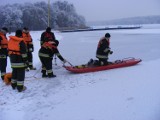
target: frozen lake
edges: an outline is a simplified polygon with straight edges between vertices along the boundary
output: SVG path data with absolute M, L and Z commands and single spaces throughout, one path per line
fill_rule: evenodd
M 154 60 L 160 58 L 159 54 L 160 52 L 160 46 L 159 48 L 160 42 L 160 28 L 155 27 L 153 28 L 146 26 L 148 27 L 142 27 L 141 29 L 125 30 L 116 30 L 98 31 L 84 32 L 58 33 L 64 37 L 61 39 L 60 48 L 61 53 L 65 56 L 66 55 L 70 55 L 65 57 L 71 60 L 70 61 L 74 63 L 74 64 L 87 62 L 90 58 L 95 58 L 95 55 L 98 42 L 101 37 L 108 31 L 111 35 L 111 41 L 110 39 L 111 45 L 111 49 L 112 49 L 114 53 L 110 56 L 110 60 L 121 59 L 129 57 L 141 58 L 143 61 L 147 61 Z

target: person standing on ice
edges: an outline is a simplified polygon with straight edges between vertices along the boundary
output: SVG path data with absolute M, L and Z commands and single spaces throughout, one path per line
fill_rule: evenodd
M 23 37 L 22 36 L 22 30 L 17 30 L 15 34 L 15 36 L 9 36 L 10 40 L 9 38 L 8 47 L 9 55 L 11 64 L 12 72 L 11 85 L 13 89 L 17 89 L 19 93 L 20 92 L 21 92 L 25 90 L 27 88 L 24 86 L 25 72 L 26 64 L 28 64 L 27 57 L 26 45 Z
M 51 27 L 47 27 L 46 30 L 41 34 L 41 38 L 40 38 L 40 46 L 42 46 L 44 42 L 44 43 L 49 41 L 53 41 L 53 42 L 58 43 L 57 46 L 58 46 L 59 42 L 58 40 L 57 41 L 54 34 L 54 32 L 51 31 Z M 45 68 L 42 63 L 42 71 L 41 71 L 43 73 L 44 71 L 43 71 Z M 55 60 L 56 60 L 56 56 L 55 56 Z M 52 60 L 53 60 L 53 57 L 52 57 Z M 44 77 L 45 75 L 43 74 L 44 76 L 43 77 Z M 45 70 L 46 71 L 46 70 Z
M 99 42 L 97 47 L 96 56 L 99 60 L 99 64 L 100 66 L 105 65 L 109 64 L 108 63 L 108 55 L 113 53 L 113 51 L 111 51 L 110 44 L 110 39 L 111 35 L 108 33 L 106 33 L 104 37 L 101 38 Z
M 6 73 L 7 62 L 8 50 L 8 41 L 6 35 L 8 33 L 8 29 L 5 27 L 3 27 L 0 31 L 0 65 L 1 79 L 4 80 L 4 76 Z
M 27 27 L 24 27 L 22 33 L 22 35 L 26 44 L 27 50 L 27 56 L 29 64 L 28 66 L 30 70 L 36 70 L 35 66 L 34 68 L 33 65 L 33 57 L 32 53 L 34 50 L 34 48 L 32 38 L 29 31 Z M 26 70 L 28 70 L 27 67 Z
M 57 76 L 53 74 L 52 66 L 52 62 L 54 54 L 56 54 L 57 57 L 64 63 L 66 63 L 66 61 L 61 55 L 59 52 L 57 47 L 59 43 L 58 41 L 52 41 L 48 40 L 50 41 L 45 41 L 42 45 L 39 51 L 39 57 L 42 64 L 42 72 L 41 70 L 42 74 L 42 77 L 48 77 L 50 78 L 55 77 Z

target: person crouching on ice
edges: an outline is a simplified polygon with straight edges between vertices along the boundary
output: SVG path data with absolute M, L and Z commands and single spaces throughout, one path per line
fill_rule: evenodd
M 66 61 L 61 55 L 59 52 L 58 48 L 57 47 L 59 42 L 57 41 L 46 41 L 48 42 L 44 42 L 41 47 L 39 51 L 39 57 L 43 67 L 42 70 L 42 77 L 48 77 L 50 78 L 55 77 L 57 76 L 53 74 L 52 67 L 52 62 L 54 54 L 57 55 L 58 58 L 64 63 L 66 63 Z
M 108 33 L 106 33 L 104 37 L 101 38 L 99 42 L 97 47 L 96 56 L 99 60 L 98 64 L 101 66 L 103 65 L 107 65 L 108 63 L 108 55 L 113 53 L 113 51 L 111 51 L 110 46 L 110 39 L 111 35 Z

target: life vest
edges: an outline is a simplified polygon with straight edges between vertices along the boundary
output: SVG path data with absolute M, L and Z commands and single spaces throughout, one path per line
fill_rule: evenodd
M 3 33 L 0 32 L 0 36 L 2 37 L 1 45 L 0 43 L 1 48 L 7 48 L 8 46 L 8 41 L 6 37 Z
M 45 42 L 42 46 L 42 47 L 52 49 L 50 50 L 57 49 L 57 47 L 53 44 L 57 44 L 52 41 L 52 43 L 50 40 L 49 42 Z
M 10 40 L 9 39 L 8 46 L 9 54 L 15 54 L 20 55 L 21 53 L 20 52 L 20 48 L 19 44 L 22 40 L 23 42 L 23 38 L 20 38 L 16 36 L 9 36 Z
M 24 40 L 26 44 L 32 44 L 32 40 L 31 36 L 29 32 L 28 33 L 22 32 L 22 35 Z

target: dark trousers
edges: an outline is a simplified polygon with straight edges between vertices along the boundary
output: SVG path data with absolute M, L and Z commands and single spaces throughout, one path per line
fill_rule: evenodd
M 4 80 L 4 76 L 6 73 L 7 61 L 7 57 L 5 58 L 0 58 L 0 68 L 1 76 L 2 80 Z
M 109 64 L 108 63 L 108 59 L 106 58 L 99 58 L 99 65 L 101 66 Z
M 24 85 L 25 73 L 25 68 L 12 68 L 12 75 L 11 84 L 13 89 L 15 89 L 16 86 L 18 90 L 22 90 Z
M 32 68 L 33 66 L 33 57 L 32 52 L 27 52 L 27 55 L 29 64 L 29 68 Z
M 42 64 L 43 70 L 42 68 L 42 72 L 43 74 L 47 73 L 48 75 L 52 75 L 53 74 L 52 67 L 52 61 L 53 59 L 49 57 L 39 57 Z M 45 69 L 44 70 L 44 68 L 45 68 Z

